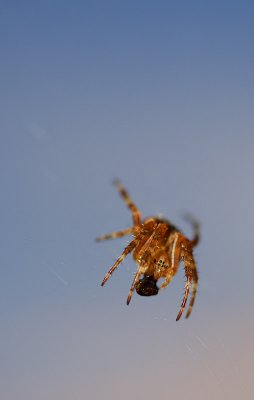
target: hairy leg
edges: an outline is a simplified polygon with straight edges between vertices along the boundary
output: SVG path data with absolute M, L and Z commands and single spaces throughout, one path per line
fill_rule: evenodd
M 141 222 L 141 215 L 140 211 L 136 205 L 134 204 L 125 188 L 124 187 L 119 180 L 115 180 L 114 183 L 121 196 L 132 213 L 133 223 L 135 225 L 139 225 Z
M 148 238 L 141 249 L 140 248 L 139 257 L 141 261 L 141 262 L 136 273 L 129 292 L 127 299 L 127 304 L 128 306 L 130 302 L 132 297 L 135 286 L 138 281 L 139 277 L 144 273 L 146 260 L 146 253 L 154 238 L 156 234 L 156 228 L 158 228 L 158 226 L 157 224 L 153 232 Z M 137 237 L 137 241 L 139 238 L 140 237 Z
M 133 233 L 133 227 L 131 227 L 120 231 L 107 234 L 104 235 L 97 238 L 96 237 L 96 241 L 101 241 L 111 239 L 122 237 L 129 234 Z
M 190 241 L 183 236 L 181 235 L 180 239 L 181 257 L 184 263 L 184 265 L 186 280 L 184 296 L 179 313 L 178 314 L 176 320 L 177 321 L 180 319 L 185 308 L 189 293 L 191 284 L 192 284 L 193 280 L 193 270 L 194 261 L 192 251 L 192 245 Z
M 135 290 L 136 283 L 137 283 L 139 279 L 142 274 L 142 266 L 140 265 L 136 273 L 131 286 L 127 299 L 127 304 L 128 306 L 130 302 L 133 294 L 134 288 Z
M 200 239 L 200 227 L 199 223 L 194 217 L 189 214 L 188 213 L 185 217 L 185 220 L 189 222 L 192 226 L 193 230 L 193 237 L 191 241 L 190 240 L 192 247 L 193 247 L 197 245 Z
M 107 281 L 113 273 L 115 270 L 124 259 L 127 255 L 128 254 L 135 248 L 136 244 L 136 240 L 134 240 L 128 244 L 128 247 L 127 245 L 119 258 L 118 258 L 114 264 L 110 269 L 104 278 L 101 284 L 102 287 Z
M 187 300 L 188 298 L 190 287 L 190 282 L 191 284 L 190 278 L 191 277 L 187 276 L 187 280 L 185 286 L 185 290 L 183 299 L 180 310 L 177 316 L 176 321 L 178 321 L 181 317 L 183 312 L 186 305 Z
M 198 283 L 198 274 L 195 262 L 193 259 L 192 264 L 192 294 L 189 306 L 186 314 L 186 318 L 188 318 L 190 315 L 192 311 L 193 306 L 195 301 L 197 291 Z
M 184 262 L 185 274 L 186 278 L 185 293 L 181 308 L 176 320 L 179 320 L 183 312 L 184 308 L 185 308 L 191 285 L 192 285 L 192 295 L 189 307 L 186 316 L 187 319 L 191 313 L 194 303 L 197 290 L 198 279 L 198 275 L 195 262 L 193 256 L 192 250 L 193 250 L 191 242 L 186 239 L 182 236 L 182 253 L 181 255 Z
M 181 261 L 181 254 L 180 235 L 177 231 L 172 238 L 172 236 L 170 236 L 169 242 L 165 245 L 168 246 L 168 252 L 170 257 L 171 265 L 169 266 L 169 270 L 166 276 L 164 281 L 160 287 L 160 289 L 163 288 L 167 287 L 170 282 L 172 278 L 176 273 L 178 269 L 180 261 Z

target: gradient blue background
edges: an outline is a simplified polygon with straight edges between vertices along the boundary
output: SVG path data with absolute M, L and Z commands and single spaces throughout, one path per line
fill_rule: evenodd
M 156 399 L 253 399 L 253 378 L 253 281 L 254 133 L 254 85 L 254 3 L 250 1 L 96 1 L 1 1 L 0 10 L 1 85 L 0 206 L 0 314 L 1 318 L 0 341 L 0 397 L 5 400 Z M 128 308 L 125 302 L 136 266 L 130 256 L 103 289 L 99 286 L 103 276 L 128 242 L 128 238 L 99 244 L 94 242 L 95 236 L 129 226 L 131 222 L 130 214 L 112 185 L 114 177 L 120 177 L 145 216 L 162 213 L 190 235 L 190 228 L 181 217 L 188 210 L 202 222 L 202 240 L 196 251 L 200 277 L 200 288 L 191 319 L 174 322 L 183 294 L 184 274 L 181 270 L 167 290 L 152 298 L 134 296 Z

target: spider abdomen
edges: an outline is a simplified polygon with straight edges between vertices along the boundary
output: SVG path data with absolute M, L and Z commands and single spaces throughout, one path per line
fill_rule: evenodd
M 137 293 L 141 296 L 150 296 L 157 295 L 159 290 L 159 289 L 156 283 L 157 283 L 157 278 L 156 280 L 153 276 L 145 275 L 144 276 L 144 277 L 140 279 L 139 280 L 136 284 L 135 287 Z

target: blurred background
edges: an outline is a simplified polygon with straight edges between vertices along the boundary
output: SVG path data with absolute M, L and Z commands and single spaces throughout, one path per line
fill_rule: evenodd
M 253 399 L 253 339 L 254 331 L 253 308 L 253 219 L 254 189 L 253 185 L 254 63 L 254 3 L 250 1 L 118 1 L 2 1 L 0 8 L 1 79 L 0 100 L 0 175 L 1 179 L 0 278 L 0 386 L 1 398 L 7 400 L 156 399 Z M 130 226 L 132 217 L 111 183 L 115 177 L 120 178 L 145 216 L 163 214 L 191 237 L 191 227 L 181 218 L 188 211 L 201 222 L 202 238 L 195 252 L 200 278 L 198 296 L 190 319 L 174 322 L 181 303 L 184 285 L 184 273 L 182 268 L 168 288 L 155 297 L 143 298 L 135 294 L 128 308 L 126 299 L 136 266 L 130 255 L 104 287 L 99 287 L 102 279 L 131 237 L 100 243 L 94 241 L 96 236 Z

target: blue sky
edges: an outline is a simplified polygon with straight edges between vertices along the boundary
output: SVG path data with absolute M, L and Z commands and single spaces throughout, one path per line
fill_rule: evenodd
M 0 349 L 3 361 L 0 367 L 2 397 L 7 400 L 60 399 L 127 399 L 134 393 L 141 398 L 152 399 L 156 395 L 163 400 L 169 397 L 197 399 L 250 399 L 254 389 L 250 373 L 253 358 L 252 341 L 254 331 L 252 290 L 253 274 L 252 258 L 253 240 L 253 137 L 254 4 L 249 1 L 184 1 L 180 2 L 164 1 L 2 2 L 0 9 L 1 83 L 0 95 L 1 107 L 0 161 L 1 193 L 0 311 L 1 315 Z M 145 216 L 161 213 L 190 235 L 192 230 L 181 217 L 188 210 L 201 221 L 202 241 L 195 252 L 201 281 L 192 318 L 175 323 L 184 285 L 184 273 L 180 271 L 166 291 L 153 298 L 134 296 L 129 307 L 124 304 L 136 266 L 130 256 L 104 287 L 99 287 L 103 277 L 130 238 L 98 244 L 94 242 L 95 236 L 129 226 L 132 219 L 111 183 L 116 176 L 122 180 Z

